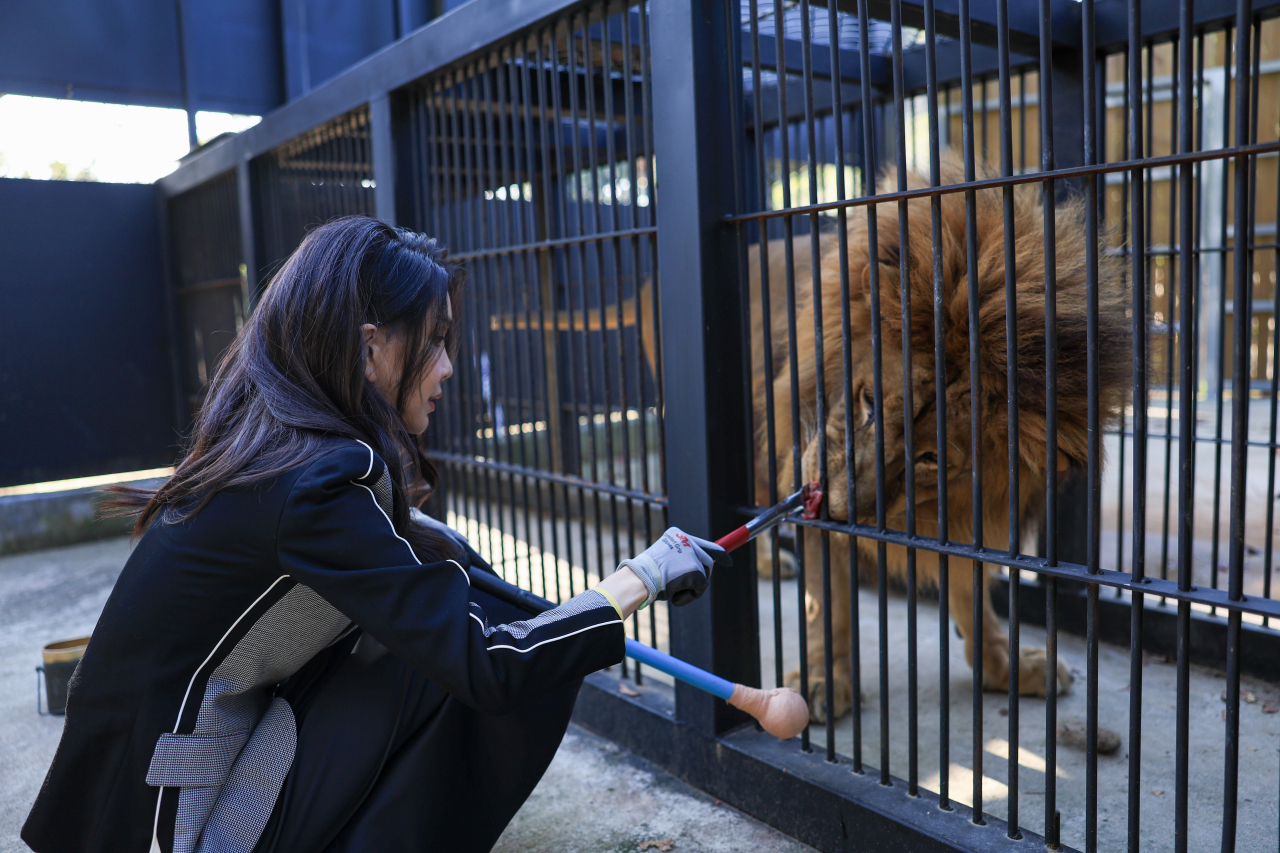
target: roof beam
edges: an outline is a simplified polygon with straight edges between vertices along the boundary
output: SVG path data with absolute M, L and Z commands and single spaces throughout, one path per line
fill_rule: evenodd
M 793 39 L 783 39 L 781 62 L 788 74 L 803 74 L 803 43 Z M 843 81 L 857 82 L 861 80 L 859 55 L 857 51 L 838 50 L 840 76 Z M 759 55 L 762 68 L 780 71 L 777 45 L 778 39 L 772 36 L 759 35 Z M 817 77 L 830 78 L 832 73 L 830 48 L 825 45 L 814 45 L 811 50 L 812 73 Z M 873 54 L 871 60 L 872 83 L 878 85 L 891 83 L 891 69 L 888 57 Z M 752 54 L 752 41 L 750 32 L 742 31 L 742 48 L 743 65 L 749 65 Z
M 1034 3 L 1009 3 L 1010 51 L 1037 56 L 1040 45 L 1038 11 Z M 1073 0 L 1051 0 L 1051 21 L 1055 46 L 1079 47 L 1081 40 L 1081 22 L 1079 4 Z M 974 45 L 997 46 L 997 0 L 970 0 L 971 37 Z M 958 39 L 960 35 L 959 0 L 935 0 L 935 23 L 938 34 Z M 925 29 L 925 12 L 922 0 L 901 0 L 901 19 L 904 26 Z M 890 20 L 893 0 L 867 0 L 868 17 L 885 21 Z M 840 11 L 857 15 L 857 0 L 835 0 Z M 830 0 L 814 0 L 814 5 L 825 5 Z M 1169 0 L 1147 0 L 1156 3 Z

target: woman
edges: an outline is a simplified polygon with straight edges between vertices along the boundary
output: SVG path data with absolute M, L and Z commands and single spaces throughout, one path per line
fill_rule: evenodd
M 137 513 L 138 544 L 123 569 L 70 687 L 63 739 L 22 835 L 37 853 L 112 851 L 311 851 L 488 850 L 536 784 L 562 738 L 581 678 L 623 659 L 624 618 L 656 599 L 688 600 L 705 590 L 717 546 L 676 532 L 567 603 L 532 620 L 469 587 L 468 564 L 487 569 L 473 550 L 410 515 L 410 485 L 434 485 L 434 470 L 417 448 L 458 350 L 461 277 L 433 239 L 355 216 L 313 230 L 274 278 L 212 382 L 185 455 L 171 479 L 156 491 L 116 488 L 115 507 Z

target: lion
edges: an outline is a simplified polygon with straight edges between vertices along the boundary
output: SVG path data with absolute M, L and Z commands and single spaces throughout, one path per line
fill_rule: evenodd
M 832 520 L 848 521 L 844 406 L 853 406 L 856 522 L 876 523 L 875 442 L 868 223 L 864 208 L 847 214 L 847 261 L 851 318 L 849 400 L 844 395 L 839 244 L 830 230 L 821 234 L 818 263 L 821 287 L 826 423 L 818 424 L 810 235 L 793 239 L 803 483 L 820 479 L 818 431 L 827 436 L 826 502 Z M 914 474 L 917 535 L 936 537 L 938 472 L 934 343 L 933 241 L 929 198 L 908 202 L 908 249 L 913 459 L 905 459 L 904 401 L 898 203 L 877 204 L 886 508 L 889 530 L 906 530 L 905 470 L 910 463 Z M 1003 551 L 1009 546 L 1008 437 L 1004 232 L 1002 190 L 976 192 L 981 441 L 980 445 L 983 545 Z M 1023 527 L 1037 519 L 1044 504 L 1046 465 L 1046 391 L 1044 212 L 1039 184 L 1019 186 L 1014 193 L 1019 444 L 1018 517 Z M 949 540 L 959 543 L 973 542 L 969 297 L 964 192 L 941 195 L 941 258 L 945 350 L 946 470 Z M 1085 201 L 1077 196 L 1056 204 L 1057 468 L 1061 472 L 1087 463 L 1086 256 Z M 789 492 L 794 482 L 788 323 L 783 240 L 767 244 L 773 376 L 765 376 L 758 245 L 750 253 L 757 504 L 769 504 L 766 384 L 772 383 L 778 491 Z M 1129 377 L 1130 341 L 1121 258 L 1101 250 L 1097 259 L 1099 400 L 1104 421 L 1118 415 Z M 989 600 L 990 563 L 985 567 L 980 626 L 973 626 L 972 561 L 953 558 L 949 562 L 949 608 L 972 667 L 975 630 L 982 635 L 982 688 L 991 692 L 1009 689 L 1009 643 Z M 854 701 L 850 659 L 848 535 L 830 535 L 835 717 L 843 716 Z M 809 702 L 814 722 L 826 721 L 821 536 L 811 531 L 805 538 Z M 1019 692 L 1046 696 L 1047 659 L 1043 648 L 1021 649 Z M 919 549 L 915 560 L 919 586 L 937 585 L 939 555 Z M 890 543 L 886 550 L 889 575 L 906 578 L 907 549 Z M 876 569 L 877 541 L 858 539 L 859 566 Z M 941 184 L 961 183 L 964 174 L 954 158 L 944 165 Z M 1059 659 L 1056 678 L 1060 693 L 1071 689 L 1070 669 Z M 913 173 L 910 188 L 928 187 L 928 179 Z M 800 689 L 800 673 L 789 673 L 787 685 Z M 768 547 L 757 549 L 768 570 Z M 881 192 L 896 189 L 885 177 Z

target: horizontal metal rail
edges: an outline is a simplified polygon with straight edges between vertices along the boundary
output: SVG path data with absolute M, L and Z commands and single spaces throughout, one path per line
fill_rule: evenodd
M 1068 180 L 1096 175 L 1243 157 L 1280 151 L 1280 140 L 1263 143 L 1114 162 L 1096 165 L 1064 168 L 1048 171 L 982 179 L 970 182 L 883 193 L 851 199 L 756 212 L 724 216 L 721 221 L 728 223 L 755 221 L 798 216 L 863 206 L 926 198 L 969 191 L 979 191 L 1028 184 Z
M 1147 577 L 1136 580 L 1128 573 L 1106 570 L 1091 573 L 1086 566 L 1060 562 L 1051 566 L 1045 558 L 1014 554 L 998 549 L 953 543 L 942 543 L 934 538 L 886 529 L 882 530 L 872 525 L 796 518 L 790 522 L 796 525 L 940 554 L 963 559 L 1032 571 L 1042 575 L 1079 581 L 1149 595 L 1153 595 L 1272 618 L 1280 617 L 1280 601 L 1256 596 L 1243 596 L 1233 600 L 1227 591 L 1193 586 L 1183 591 L 1176 582 Z M 742 508 L 741 513 L 752 516 L 764 511 L 752 508 Z
M 424 455 L 430 460 L 479 470 L 504 473 L 582 489 L 646 503 L 653 507 L 663 508 L 668 505 L 667 497 L 634 489 L 630 489 L 603 482 L 594 482 L 571 476 L 514 464 L 470 457 L 465 455 L 433 450 L 427 450 Z
M 645 236 L 654 236 L 657 232 L 656 226 L 590 233 L 506 246 L 497 246 L 456 253 L 450 256 L 453 261 L 464 261 L 480 258 L 499 257 L 533 251 L 541 251 L 614 239 L 628 239 Z

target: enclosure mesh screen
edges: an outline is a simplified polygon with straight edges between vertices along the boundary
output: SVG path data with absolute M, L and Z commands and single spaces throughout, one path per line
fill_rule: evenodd
M 464 65 L 425 80 L 408 97 L 412 226 L 441 240 L 467 271 L 468 283 L 459 314 L 467 333 L 427 442 L 442 473 L 442 495 L 436 505 L 506 578 L 557 602 L 571 596 L 653 541 L 663 528 L 664 496 L 659 301 L 655 272 L 656 198 L 653 179 L 648 18 L 641 7 L 591 4 Z M 631 631 L 648 643 L 665 643 L 665 615 L 655 608 L 634 620 Z

